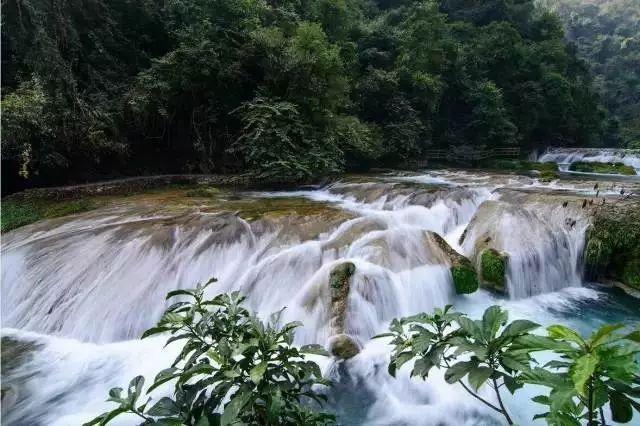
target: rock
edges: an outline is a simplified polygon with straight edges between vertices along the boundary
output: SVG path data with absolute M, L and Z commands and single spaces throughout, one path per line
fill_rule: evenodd
M 334 266 L 330 273 L 329 283 L 331 298 L 331 326 L 335 333 L 344 333 L 345 329 L 346 317 L 351 278 L 356 270 L 356 266 L 351 262 L 343 262 Z
M 487 248 L 481 252 L 480 259 L 480 280 L 484 288 L 487 287 L 504 294 L 506 281 L 506 271 L 508 259 L 508 255 L 504 252 L 500 252 L 492 248 Z
M 339 359 L 348 359 L 353 357 L 360 352 L 360 346 L 357 341 L 350 336 L 346 334 L 339 334 L 331 337 L 328 342 L 329 348 L 329 352 L 335 357 Z
M 632 289 L 640 290 L 640 202 L 635 201 L 626 203 L 611 203 L 596 207 L 593 211 L 592 221 L 587 232 L 587 242 L 585 250 L 585 264 L 588 277 L 593 280 L 615 280 Z
M 444 257 L 443 262 L 449 265 L 455 288 L 457 294 L 467 294 L 475 292 L 478 288 L 478 283 L 477 274 L 473 265 L 466 257 L 460 254 L 450 247 L 448 243 L 438 234 L 427 230 L 427 237 L 440 249 L 441 253 Z

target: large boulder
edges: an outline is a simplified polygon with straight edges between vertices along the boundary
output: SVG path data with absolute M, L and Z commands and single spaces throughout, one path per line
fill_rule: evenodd
M 478 282 L 476 270 L 470 260 L 456 251 L 438 234 L 427 230 L 426 235 L 431 244 L 439 249 L 444 264 L 449 264 L 455 288 L 457 294 L 467 294 L 475 292 L 478 288 Z
M 333 336 L 329 338 L 328 344 L 329 348 L 329 352 L 335 357 L 339 359 L 348 359 L 353 357 L 360 352 L 360 346 L 357 341 L 357 340 L 346 334 L 339 334 Z

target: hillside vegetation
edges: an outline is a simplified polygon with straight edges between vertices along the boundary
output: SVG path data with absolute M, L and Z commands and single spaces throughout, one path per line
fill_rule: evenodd
M 630 148 L 640 148 L 640 2 L 636 0 L 542 0 L 541 4 L 557 13 L 564 22 L 567 38 L 576 44 L 580 56 L 589 64 L 594 76 L 595 84 L 602 97 L 603 103 L 612 116 L 606 125 L 609 131 L 610 143 L 624 145 Z
M 164 173 L 248 171 L 262 177 L 283 181 L 304 181 L 373 165 L 391 165 L 418 158 L 426 147 L 466 147 L 519 146 L 526 149 L 557 145 L 595 145 L 602 141 L 604 118 L 586 66 L 566 43 L 559 19 L 527 0 L 422 0 L 302 0 L 170 0 L 165 2 L 113 0 L 9 0 L 3 4 L 2 47 L 2 179 L 4 193 L 28 186 L 78 182 L 107 176 Z

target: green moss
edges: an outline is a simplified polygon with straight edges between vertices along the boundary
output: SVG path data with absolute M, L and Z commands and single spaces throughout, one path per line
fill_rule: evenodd
M 493 249 L 487 249 L 482 252 L 480 261 L 481 265 L 481 276 L 483 283 L 489 284 L 493 288 L 497 290 L 504 291 L 504 288 L 506 280 L 506 269 L 507 257 L 501 254 L 497 251 Z
M 540 176 L 543 181 L 550 181 L 558 178 L 558 164 L 551 162 L 537 162 L 518 160 L 495 159 L 493 160 L 489 160 L 484 163 L 484 167 L 496 170 L 505 170 L 519 172 L 525 172 L 536 171 L 540 172 Z
M 90 210 L 96 208 L 101 204 L 96 201 L 89 199 L 84 199 L 60 201 L 33 199 L 28 199 L 24 200 L 11 200 L 2 202 L 0 214 L 0 226 L 1 232 L 6 232 L 38 221 L 44 219 L 60 217 Z
M 198 187 L 193 189 L 192 189 L 185 192 L 185 196 L 188 197 L 207 198 L 212 197 L 219 196 L 221 191 L 217 188 L 213 187 Z
M 586 162 L 576 162 L 571 164 L 570 169 L 571 171 L 584 172 L 607 174 L 636 175 L 635 169 L 633 167 L 620 163 L 608 163 Z
M 592 225 L 588 232 L 585 253 L 585 261 L 588 274 L 594 279 L 609 277 L 621 282 L 633 288 L 640 289 L 640 204 L 636 203 L 625 206 L 606 205 L 599 208 L 595 213 Z
M 451 267 L 451 272 L 455 288 L 457 294 L 469 294 L 478 290 L 478 283 L 477 274 L 470 262 L 462 262 Z

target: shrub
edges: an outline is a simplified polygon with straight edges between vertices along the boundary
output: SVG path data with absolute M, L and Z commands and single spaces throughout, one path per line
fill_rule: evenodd
M 144 420 L 142 424 L 183 425 L 223 425 L 240 424 L 281 425 L 317 425 L 334 424 L 334 415 L 310 409 L 313 400 L 320 405 L 327 399 L 311 387 L 317 384 L 327 384 L 317 364 L 304 358 L 305 353 L 327 355 L 320 345 L 308 345 L 298 349 L 292 345 L 295 329 L 302 324 L 295 322 L 278 327 L 281 311 L 272 315 L 266 325 L 242 306 L 244 298 L 237 293 L 221 294 L 210 300 L 204 300 L 204 291 L 211 281 L 192 290 L 178 290 L 168 293 L 167 299 L 179 296 L 184 300 L 173 303 L 166 311 L 156 327 L 146 331 L 142 337 L 168 332 L 171 336 L 166 344 L 182 340 L 184 347 L 172 365 L 158 374 L 146 393 L 150 393 L 159 386 L 170 381 L 175 381 L 173 397 L 163 397 L 149 407 L 149 401 L 140 403 L 145 378 L 139 376 L 131 380 L 126 396 L 120 388 L 111 389 L 108 400 L 119 404 L 116 408 L 95 418 L 84 426 L 103 425 L 122 413 L 132 413 Z

